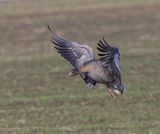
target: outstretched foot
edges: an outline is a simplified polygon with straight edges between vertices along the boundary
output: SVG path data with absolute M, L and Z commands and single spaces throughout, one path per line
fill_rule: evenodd
M 77 70 L 73 68 L 73 70 L 72 68 L 68 75 L 71 76 L 75 76 L 79 74 Z

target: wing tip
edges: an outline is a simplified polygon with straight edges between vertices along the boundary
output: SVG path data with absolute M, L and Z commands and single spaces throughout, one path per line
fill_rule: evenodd
M 47 28 L 51 33 L 52 31 L 51 27 L 47 24 Z
M 106 46 L 111 48 L 111 47 L 106 41 L 104 37 L 102 39 L 104 43 Z

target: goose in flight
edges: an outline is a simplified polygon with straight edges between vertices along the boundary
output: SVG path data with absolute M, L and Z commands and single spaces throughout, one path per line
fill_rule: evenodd
M 72 64 L 73 68 L 68 75 L 73 76 L 80 75 L 80 76 L 84 81 L 89 88 L 94 88 L 96 85 L 98 83 L 106 85 L 107 89 L 109 92 L 112 98 L 116 98 L 118 96 L 123 94 L 126 89 L 124 84 L 123 83 L 121 78 L 120 63 L 120 56 L 119 49 L 115 47 L 110 46 L 105 40 L 103 37 L 102 40 L 99 40 L 97 48 L 100 52 L 99 54 L 100 58 L 96 59 L 91 47 L 85 44 L 77 43 L 63 38 L 59 36 L 48 26 L 48 28 L 51 33 L 51 40 L 54 45 L 54 46 L 58 53 L 68 61 Z

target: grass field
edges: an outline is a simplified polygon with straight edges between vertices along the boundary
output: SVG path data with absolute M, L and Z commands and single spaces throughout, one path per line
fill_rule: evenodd
M 103 0 L 49 0 L 4 0 L 0 2 L 0 97 L 0 134 L 160 134 L 160 68 L 160 0 Z M 67 76 L 71 66 L 61 57 L 55 51 L 50 41 L 50 36 L 46 28 L 47 23 L 54 28 L 57 33 L 71 40 L 86 43 L 93 47 L 97 54 L 96 45 L 99 39 L 105 37 L 109 43 L 119 47 L 121 52 L 121 63 L 123 79 L 128 89 L 125 97 L 120 97 L 116 100 L 112 100 L 105 88 L 105 86 L 97 85 L 96 90 L 88 90 L 84 83 L 79 77 L 71 78 Z

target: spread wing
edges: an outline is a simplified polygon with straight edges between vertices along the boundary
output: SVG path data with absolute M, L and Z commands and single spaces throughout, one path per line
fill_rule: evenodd
M 57 35 L 56 33 L 52 32 L 51 28 L 48 25 L 48 28 L 52 34 L 51 36 L 51 40 L 54 45 L 54 46 L 61 55 L 63 57 L 67 60 L 77 69 L 79 69 L 82 65 L 83 67 L 83 64 L 94 59 L 95 59 L 95 57 L 93 53 L 92 48 L 91 49 L 88 45 L 82 44 L 81 44 L 67 40 Z
M 118 77 L 118 79 L 121 83 L 121 79 L 120 66 L 120 56 L 119 49 L 115 47 L 111 47 L 105 40 L 104 37 L 101 41 L 100 39 L 98 45 L 97 49 L 102 53 L 97 54 L 100 56 L 100 60 L 101 60 L 104 66 L 104 67 L 108 68 L 106 67 L 110 66 L 113 72 L 113 74 L 116 80 Z

